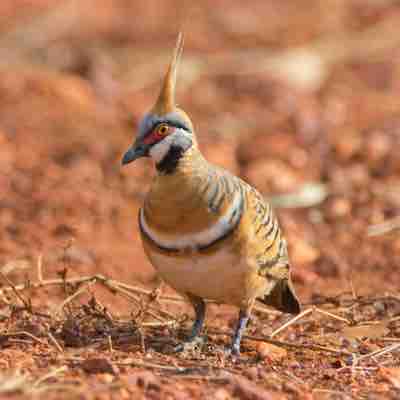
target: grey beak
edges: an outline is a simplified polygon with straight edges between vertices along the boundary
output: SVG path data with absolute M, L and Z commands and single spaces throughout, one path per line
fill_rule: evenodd
M 124 155 L 121 161 L 122 165 L 125 165 L 134 161 L 139 158 L 143 157 L 147 157 L 148 153 L 148 146 L 141 144 L 136 143 L 131 147 L 130 147 L 126 153 Z

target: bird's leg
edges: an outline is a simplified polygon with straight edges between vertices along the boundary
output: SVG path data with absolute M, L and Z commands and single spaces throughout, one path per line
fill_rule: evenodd
M 194 309 L 195 313 L 195 320 L 193 324 L 191 333 L 188 338 L 187 340 L 190 341 L 196 339 L 199 335 L 202 329 L 205 318 L 205 312 L 206 308 L 205 303 L 201 298 L 190 295 L 189 294 L 189 299 Z
M 205 318 L 205 314 L 206 308 L 205 302 L 200 298 L 192 295 L 187 295 L 187 296 L 193 307 L 195 312 L 195 320 L 193 324 L 191 332 L 187 339 L 182 343 L 178 345 L 175 349 L 175 351 L 183 351 L 193 349 L 199 344 L 203 343 L 203 339 L 199 336 L 201 332 Z
M 240 355 L 240 351 L 241 339 L 243 334 L 245 330 L 249 319 L 250 313 L 248 310 L 244 310 L 240 309 L 239 314 L 238 322 L 232 341 L 231 346 L 229 350 L 229 354 L 233 356 L 238 356 Z

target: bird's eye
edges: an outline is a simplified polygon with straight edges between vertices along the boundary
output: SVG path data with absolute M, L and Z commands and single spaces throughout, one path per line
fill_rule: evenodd
M 164 124 L 160 124 L 157 128 L 157 133 L 162 136 L 164 136 L 168 134 L 169 130 L 169 126 L 167 124 L 163 123 Z

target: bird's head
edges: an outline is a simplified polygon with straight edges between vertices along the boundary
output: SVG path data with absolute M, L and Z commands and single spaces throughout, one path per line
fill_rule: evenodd
M 181 32 L 178 37 L 171 62 L 166 73 L 158 99 L 154 106 L 142 119 L 139 125 L 135 141 L 125 154 L 122 160 L 123 165 L 127 164 L 141 157 L 150 157 L 155 161 L 157 169 L 161 172 L 168 173 L 177 162 L 182 155 L 192 146 L 195 140 L 191 121 L 185 112 L 177 107 L 175 101 L 175 92 L 177 71 L 177 67 L 183 48 L 183 36 Z

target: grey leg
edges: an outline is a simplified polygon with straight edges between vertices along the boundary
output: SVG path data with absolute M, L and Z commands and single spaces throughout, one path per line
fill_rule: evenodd
M 240 310 L 239 313 L 239 317 L 238 322 L 232 341 L 230 350 L 230 354 L 232 355 L 236 355 L 236 356 L 240 355 L 240 349 L 241 339 L 244 332 L 246 328 L 249 318 L 249 313 L 246 311 Z
M 193 324 L 191 333 L 188 338 L 188 341 L 192 341 L 198 337 L 202 329 L 204 323 L 206 307 L 204 301 L 200 298 L 192 296 L 189 296 L 190 302 L 192 303 L 195 313 L 195 320 Z
M 195 313 L 195 320 L 193 324 L 191 332 L 187 339 L 182 343 L 175 347 L 175 351 L 178 352 L 192 350 L 199 344 L 203 343 L 203 339 L 199 336 L 201 332 L 204 323 L 205 317 L 206 306 L 204 302 L 201 298 L 195 296 L 187 295 L 194 309 Z

